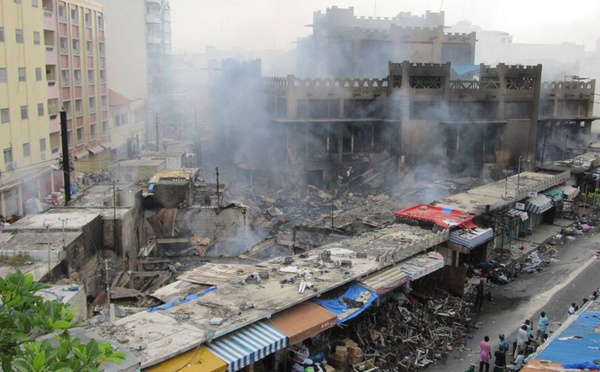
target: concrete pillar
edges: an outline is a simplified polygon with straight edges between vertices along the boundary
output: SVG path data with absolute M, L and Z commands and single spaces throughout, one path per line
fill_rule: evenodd
M 22 184 L 19 184 L 18 189 L 18 214 L 19 216 L 23 216 L 24 214 L 24 205 L 22 188 Z
M 533 107 L 530 127 L 528 144 L 527 151 L 527 161 L 535 164 L 536 150 L 537 137 L 538 125 L 538 119 L 540 103 L 541 85 L 542 67 L 541 63 L 532 68 L 535 69 L 533 70 L 535 80 L 533 95 Z

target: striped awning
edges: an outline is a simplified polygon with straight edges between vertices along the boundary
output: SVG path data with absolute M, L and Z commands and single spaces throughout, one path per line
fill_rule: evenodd
M 288 343 L 288 336 L 274 327 L 264 322 L 258 322 L 241 329 L 233 333 L 222 337 L 206 345 L 208 349 L 214 353 L 227 364 L 227 372 L 237 371 L 242 368 L 252 364 L 277 351 L 287 347 Z
M 413 281 L 443 268 L 445 264 L 444 259 L 429 257 L 425 254 L 421 254 L 405 260 L 397 266 L 408 275 L 410 280 Z
M 399 266 L 395 266 L 390 268 L 382 270 L 360 281 L 359 283 L 372 290 L 379 295 L 384 294 L 397 288 L 404 284 L 408 279 L 408 274 L 403 271 Z
M 526 210 L 531 212 L 535 214 L 540 214 L 545 212 L 552 208 L 554 202 L 544 194 L 539 194 L 535 197 L 531 197 L 526 199 Z
M 492 239 L 493 237 L 493 228 L 475 228 L 473 229 L 459 229 L 455 230 L 450 233 L 449 237 L 449 241 L 472 249 Z

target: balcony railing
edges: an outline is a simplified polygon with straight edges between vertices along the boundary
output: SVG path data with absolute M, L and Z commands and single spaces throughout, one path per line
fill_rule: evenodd
M 51 52 L 55 51 L 54 50 L 54 45 L 45 45 L 46 51 Z
M 53 16 L 53 12 L 50 10 L 44 10 L 44 16 L 48 18 L 51 18 Z

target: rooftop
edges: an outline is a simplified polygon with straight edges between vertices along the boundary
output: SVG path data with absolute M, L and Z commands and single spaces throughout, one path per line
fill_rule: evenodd
M 142 361 L 142 367 L 148 367 L 170 358 L 206 342 L 260 320 L 350 282 L 360 279 L 366 275 L 413 256 L 447 239 L 448 234 L 446 230 L 438 233 L 412 226 L 394 226 L 315 249 L 308 254 L 287 258 L 276 258 L 253 266 L 245 265 L 205 265 L 182 276 L 185 280 L 199 284 L 217 284 L 216 289 L 196 298 L 162 310 L 141 312 L 119 320 L 112 325 L 103 328 L 103 333 L 114 342 L 127 342 L 134 350 L 137 343 L 147 346 L 133 352 Z M 299 293 L 300 279 L 290 280 L 299 277 L 313 283 L 314 287 Z M 257 283 L 255 279 L 246 280 L 253 271 L 264 277 Z M 222 318 L 220 325 L 211 325 L 209 321 L 214 318 Z M 204 275 L 211 270 L 214 275 Z
M 26 216 L 15 223 L 5 228 L 3 232 L 46 232 L 54 230 L 68 230 L 66 231 L 80 230 L 87 225 L 100 214 L 90 210 L 74 210 L 66 208 L 52 208 L 45 212 L 38 214 Z

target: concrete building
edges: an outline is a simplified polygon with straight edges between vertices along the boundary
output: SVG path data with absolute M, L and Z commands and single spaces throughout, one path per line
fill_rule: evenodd
M 111 162 L 131 158 L 135 156 L 146 137 L 146 127 L 145 123 L 146 115 L 146 109 L 145 100 L 142 99 L 130 100 L 109 88 L 108 98 L 110 109 L 110 156 Z
M 382 77 L 386 76 L 385 65 L 388 61 L 409 60 L 413 62 L 430 63 L 444 63 L 449 61 L 457 65 L 470 65 L 474 64 L 475 46 L 475 33 L 461 34 L 448 34 L 444 32 L 444 12 L 428 12 L 423 16 L 414 16 L 409 12 L 403 12 L 392 18 L 383 17 L 355 17 L 353 7 L 345 9 L 334 6 L 326 9 L 325 13 L 318 11 L 313 13 L 313 34 L 306 38 L 298 40 L 297 61 L 297 74 L 302 77 L 360 77 L 373 76 Z
M 153 126 L 157 114 L 161 123 L 170 121 L 171 115 L 171 105 L 167 102 L 170 96 L 171 34 L 169 0 L 131 0 L 124 2 L 120 0 L 98 0 L 105 6 L 107 17 L 107 52 L 110 56 L 108 63 L 108 72 L 111 77 L 110 88 L 132 100 L 139 99 L 145 99 L 148 108 L 145 120 L 148 127 Z M 147 130 L 147 134 L 154 141 L 156 136 L 154 131 Z M 139 139 L 145 143 L 148 138 Z
M 267 114 L 274 125 L 272 132 L 281 136 L 281 152 L 274 158 L 285 159 L 286 164 L 315 185 L 326 185 L 341 177 L 360 174 L 361 169 L 366 170 L 389 159 L 415 167 L 425 163 L 441 164 L 452 172 L 479 174 L 484 163 L 492 163 L 501 167 L 517 165 L 518 158 L 522 157 L 522 165 L 535 160 L 541 88 L 541 66 L 512 66 L 501 64 L 495 67 L 480 65 L 475 80 L 453 80 L 451 76 L 452 64 L 423 64 L 406 62 L 390 63 L 387 79 L 301 79 L 291 75 L 285 78 L 264 78 L 264 87 Z M 574 105 L 589 107 L 593 85 L 570 87 L 577 88 L 568 94 Z M 552 112 L 550 118 L 558 118 L 563 112 Z M 587 123 L 591 122 L 590 113 L 586 111 Z
M 100 4 L 85 0 L 48 2 L 48 6 L 55 6 L 52 10 L 52 17 L 56 16 L 57 25 L 55 49 L 58 49 L 59 57 L 57 65 L 47 65 L 47 72 L 58 80 L 60 89 L 59 104 L 67 114 L 67 133 L 70 153 L 74 161 L 74 167 L 77 172 L 96 172 L 106 168 L 110 160 L 102 145 L 107 143 L 109 137 L 108 116 L 108 93 L 107 88 L 104 8 Z M 53 149 L 60 145 L 60 132 L 52 130 L 50 134 L 51 145 Z
M 3 159 L 0 163 L 0 171 L 5 172 L 32 165 L 49 159 L 53 145 L 48 129 L 53 127 L 51 119 L 57 112 L 57 102 L 47 100 L 49 96 L 57 96 L 58 92 L 44 71 L 48 58 L 52 59 L 52 44 L 48 40 L 53 36 L 52 31 L 47 30 L 48 23 L 44 17 L 46 1 L 24 1 L 3 1 L 0 6 L 4 21 L 1 28 L 0 41 L 0 144 L 3 154 Z

